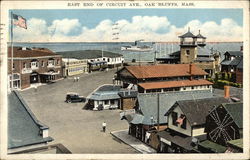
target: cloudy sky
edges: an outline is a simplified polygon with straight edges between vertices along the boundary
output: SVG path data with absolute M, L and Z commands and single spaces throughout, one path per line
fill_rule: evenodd
M 101 42 L 134 41 L 140 39 L 144 39 L 145 41 L 168 42 L 178 41 L 178 36 L 185 33 L 188 29 L 189 26 L 192 33 L 197 34 L 199 29 L 202 35 L 207 37 L 207 41 L 213 42 L 230 41 L 243 41 L 243 13 L 242 9 L 90 9 L 68 10 L 60 10 L 13 10 L 14 14 L 20 15 L 27 19 L 28 30 L 14 26 L 14 41 L 17 42 Z

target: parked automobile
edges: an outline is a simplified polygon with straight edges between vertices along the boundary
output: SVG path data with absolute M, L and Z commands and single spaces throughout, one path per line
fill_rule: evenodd
M 108 108 L 111 110 L 119 108 L 117 107 L 119 106 L 115 106 L 112 105 Z
M 65 102 L 69 103 L 74 102 L 84 102 L 87 100 L 82 96 L 81 96 L 77 93 L 69 92 L 71 93 L 67 93 Z

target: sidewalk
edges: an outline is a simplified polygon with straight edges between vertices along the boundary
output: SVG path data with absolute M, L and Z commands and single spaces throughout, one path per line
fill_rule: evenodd
M 110 133 L 115 137 L 119 139 L 126 144 L 130 146 L 140 152 L 144 154 L 149 154 L 156 153 L 156 150 L 145 144 L 139 140 L 132 136 L 128 134 L 128 130 L 121 130 L 117 131 L 114 131 Z

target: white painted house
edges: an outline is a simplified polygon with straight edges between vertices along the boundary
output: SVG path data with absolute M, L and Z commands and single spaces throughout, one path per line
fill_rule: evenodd
M 88 107 L 94 110 L 111 109 L 115 109 L 120 108 L 120 99 L 121 99 L 119 95 L 118 94 L 121 88 L 120 86 L 108 85 L 103 85 L 95 90 L 92 94 L 87 97 L 88 101 Z

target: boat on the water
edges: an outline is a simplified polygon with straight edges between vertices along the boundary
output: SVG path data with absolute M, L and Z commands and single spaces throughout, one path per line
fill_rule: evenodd
M 138 41 L 139 42 L 144 40 L 139 40 L 135 41 L 135 44 L 133 45 L 122 46 L 121 49 L 121 50 L 126 51 L 130 51 L 145 52 L 152 51 L 153 49 L 153 47 L 152 46 L 142 45 L 138 45 Z

